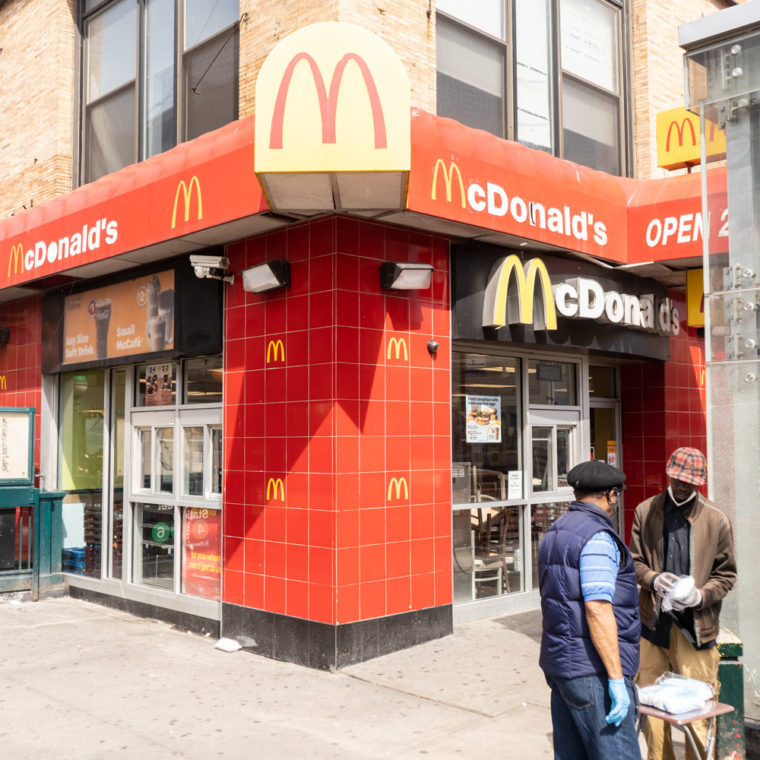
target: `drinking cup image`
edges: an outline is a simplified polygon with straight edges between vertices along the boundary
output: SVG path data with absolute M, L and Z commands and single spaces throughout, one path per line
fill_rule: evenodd
M 151 351 L 161 351 L 165 349 L 166 343 L 166 321 L 165 317 L 159 315 L 151 318 L 146 322 L 146 340 Z
M 158 315 L 164 317 L 166 326 L 166 345 L 171 349 L 173 342 L 174 316 L 174 289 L 161 290 L 158 296 Z
M 98 360 L 107 358 L 107 343 L 111 312 L 111 302 L 110 298 L 103 298 L 95 301 L 93 316 L 95 320 L 96 334 L 96 352 Z
M 148 319 L 158 316 L 159 306 L 159 294 L 161 289 L 160 280 L 156 275 L 152 275 L 148 280 L 146 287 L 147 296 L 146 297 L 147 313 Z

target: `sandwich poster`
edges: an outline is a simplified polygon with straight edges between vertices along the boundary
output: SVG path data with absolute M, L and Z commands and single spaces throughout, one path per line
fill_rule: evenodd
M 502 442 L 501 425 L 501 398 L 497 396 L 466 395 L 466 442 L 471 443 L 498 443 Z

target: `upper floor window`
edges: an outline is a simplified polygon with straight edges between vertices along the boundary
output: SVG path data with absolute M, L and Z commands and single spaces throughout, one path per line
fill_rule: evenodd
M 615 174 L 624 173 L 626 164 L 623 116 L 622 10 L 618 0 L 478 0 L 437 0 L 437 108 L 439 115 L 451 117 L 461 122 L 583 164 Z
M 169 149 L 178 143 L 219 127 L 237 118 L 238 96 L 238 0 L 120 0 L 85 0 L 83 8 L 82 149 L 81 172 L 82 182 L 89 182 L 132 163 Z

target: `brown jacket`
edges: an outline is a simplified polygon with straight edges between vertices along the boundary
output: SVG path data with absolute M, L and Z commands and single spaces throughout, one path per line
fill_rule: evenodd
M 695 632 L 698 645 L 715 639 L 719 631 L 719 615 L 723 598 L 732 589 L 737 577 L 732 528 L 729 519 L 719 507 L 698 493 L 696 498 L 685 514 L 690 525 L 689 554 L 691 572 L 702 595 L 702 603 L 694 610 Z M 660 610 L 661 601 L 653 591 L 653 582 L 657 574 L 663 571 L 664 557 L 663 531 L 665 491 L 639 504 L 635 511 L 630 548 L 635 567 L 639 591 L 641 623 L 654 629 Z

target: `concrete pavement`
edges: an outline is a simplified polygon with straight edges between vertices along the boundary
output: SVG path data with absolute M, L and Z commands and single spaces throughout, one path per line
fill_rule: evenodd
M 298 757 L 366 760 L 378 758 L 552 758 L 548 689 L 537 664 L 540 628 L 539 614 L 531 613 L 457 625 L 454 635 L 328 674 L 242 652 L 229 654 L 214 649 L 215 640 L 175 630 L 168 625 L 67 597 L 31 603 L 0 599 L 0 757 L 26 760 L 59 757 L 93 760 L 104 758 L 198 758 L 290 758 Z

